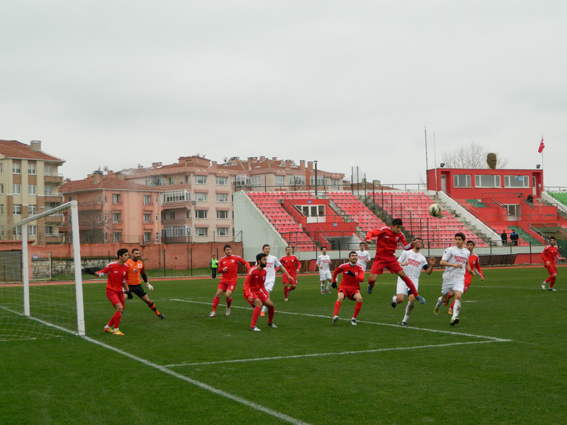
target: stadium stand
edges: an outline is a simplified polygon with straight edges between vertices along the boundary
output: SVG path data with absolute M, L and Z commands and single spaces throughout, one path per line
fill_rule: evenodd
M 371 211 L 357 198 L 351 192 L 332 192 L 328 194 L 330 198 L 344 214 L 347 217 L 353 220 L 363 232 L 367 232 L 373 229 L 385 226 L 384 222 L 381 220 Z

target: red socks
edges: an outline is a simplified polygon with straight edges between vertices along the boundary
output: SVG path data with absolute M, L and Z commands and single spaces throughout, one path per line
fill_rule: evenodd
M 334 308 L 334 316 L 337 316 L 341 306 L 341 302 L 340 301 L 336 301 Z
M 553 288 L 554 284 L 555 284 L 556 278 L 554 277 L 552 277 L 549 283 L 549 288 Z
M 287 287 L 285 285 L 283 289 L 284 291 L 284 298 L 286 298 L 287 300 L 288 296 L 288 291 L 289 291 Z
M 227 306 L 227 308 L 230 308 L 232 300 L 232 297 L 228 298 L 226 298 Z
M 220 301 L 220 298 L 216 296 L 215 296 L 213 300 L 212 309 L 213 312 L 216 312 L 216 309 Z
M 252 320 L 250 327 L 252 328 L 256 326 L 256 324 L 261 312 L 261 307 L 255 307 L 253 311 Z M 272 311 L 272 317 L 273 315 L 273 309 Z
M 407 276 L 406 276 L 402 278 L 402 279 L 407 286 L 414 295 L 416 297 L 418 296 L 418 292 L 413 283 Z
M 360 311 L 362 306 L 362 302 L 356 302 L 353 318 L 356 318 L 358 315 Z
M 272 323 L 273 321 L 274 313 L 275 311 L 274 307 L 268 307 L 268 323 Z
M 374 286 L 375 284 L 375 280 L 370 280 L 370 279 L 369 277 L 368 283 L 370 286 Z
M 115 329 L 119 328 L 119 324 L 121 319 L 122 312 L 118 311 L 116 311 L 110 320 L 108 324 L 109 327 L 113 327 L 113 324 Z

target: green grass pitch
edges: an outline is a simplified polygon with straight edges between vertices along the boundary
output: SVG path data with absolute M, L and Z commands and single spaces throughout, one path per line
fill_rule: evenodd
M 543 268 L 487 270 L 484 283 L 475 278 L 463 301 L 460 324 L 451 328 L 445 306 L 437 318 L 432 312 L 441 287 L 441 272 L 421 277 L 420 292 L 427 300 L 427 305 L 416 305 L 407 328 L 399 327 L 406 303 L 394 309 L 389 305 L 396 288 L 394 276 L 381 276 L 372 295 L 366 294 L 366 283 L 362 286 L 363 304 L 357 327 L 350 324 L 355 302 L 345 300 L 339 314 L 342 319 L 333 327 L 331 320 L 336 295 L 320 295 L 318 276 L 300 276 L 298 289 L 284 302 L 280 275 L 272 297 L 276 306 L 275 329 L 268 328 L 264 317 L 258 321 L 262 332 L 249 332 L 251 309 L 242 296 L 242 278 L 234 296 L 232 314 L 227 318 L 223 297 L 215 318 L 208 318 L 218 280 L 153 281 L 155 289 L 150 295 L 167 320 L 159 320 L 141 300 L 128 301 L 120 328 L 125 334 L 122 338 L 101 332 L 113 313 L 102 283 L 84 284 L 87 336 L 103 345 L 71 335 L 57 338 L 0 342 L 0 424 L 286 424 L 556 424 L 567 423 L 567 302 L 567 268 L 560 268 L 556 293 L 541 290 L 540 283 L 547 275 Z

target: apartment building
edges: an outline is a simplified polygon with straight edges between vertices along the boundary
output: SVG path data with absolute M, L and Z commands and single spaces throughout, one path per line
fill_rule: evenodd
M 316 162 L 308 162 L 301 160 L 298 164 L 291 160 L 281 160 L 276 157 L 271 158 L 261 157 L 249 157 L 245 160 L 235 157 L 229 159 L 218 168 L 229 171 L 233 176 L 233 183 L 235 187 L 257 191 L 262 190 L 267 192 L 272 191 L 315 190 L 316 186 L 319 191 L 323 192 L 327 190 L 338 190 L 342 188 L 344 174 L 325 171 L 316 168 Z
M 0 239 L 5 240 L 21 239 L 21 227 L 7 228 L 27 217 L 50 209 L 61 204 L 64 198 L 57 191 L 64 179 L 58 171 L 65 161 L 42 151 L 42 142 L 34 139 L 29 145 L 13 140 L 0 140 L 0 227 Z M 63 243 L 63 238 L 58 229 L 63 223 L 63 214 L 57 214 L 39 220 L 28 225 L 28 233 L 29 239 L 39 244 L 46 244 Z
M 164 165 L 160 162 L 152 164 L 152 167 L 123 170 L 120 172 L 127 181 L 158 188 L 162 191 L 161 220 L 162 241 L 166 243 L 185 242 L 228 242 L 234 239 L 234 223 L 233 218 L 231 172 L 217 166 L 215 162 L 199 156 L 178 157 L 178 163 Z
M 95 171 L 85 179 L 74 181 L 67 180 L 60 188 L 60 192 L 65 196 L 65 203 L 74 200 L 78 202 L 80 235 L 81 243 L 137 243 L 141 245 L 161 243 L 161 208 L 162 190 L 126 181 L 123 175 L 111 172 L 105 175 L 100 171 Z M 70 234 L 71 230 L 69 213 L 66 212 L 65 226 L 61 228 L 61 232 Z

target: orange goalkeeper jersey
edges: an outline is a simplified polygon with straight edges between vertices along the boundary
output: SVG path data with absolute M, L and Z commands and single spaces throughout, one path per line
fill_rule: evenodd
M 128 272 L 127 275 L 126 280 L 129 286 L 132 285 L 138 285 L 142 283 L 140 279 L 141 275 L 146 273 L 144 264 L 141 260 L 135 261 L 132 259 L 128 259 L 125 264 L 128 268 Z

